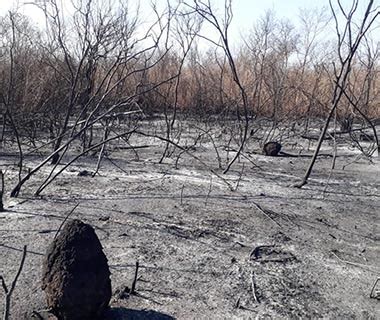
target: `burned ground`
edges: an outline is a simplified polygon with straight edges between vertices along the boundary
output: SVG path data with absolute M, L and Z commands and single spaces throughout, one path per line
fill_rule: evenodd
M 133 145 L 150 145 L 146 148 L 137 149 L 138 155 L 117 145 L 108 146 L 114 150 L 104 159 L 98 176 L 77 176 L 83 170 L 94 171 L 97 159 L 93 157 L 82 158 L 62 174 L 38 197 L 33 197 L 33 192 L 49 171 L 48 165 L 27 183 L 19 198 L 5 198 L 6 211 L 0 214 L 0 245 L 1 273 L 9 281 L 17 270 L 23 245 L 28 244 L 28 255 L 12 301 L 11 319 L 31 318 L 32 311 L 46 308 L 41 285 L 41 269 L 46 249 L 66 215 L 75 205 L 79 204 L 70 218 L 79 218 L 93 226 L 102 244 L 110 267 L 113 292 L 109 317 L 115 319 L 213 319 L 288 318 L 377 319 L 380 301 L 369 298 L 371 288 L 380 271 L 379 224 L 380 200 L 380 162 L 378 157 L 366 158 L 345 141 L 339 143 L 335 169 L 329 178 L 332 157 L 320 156 L 309 182 L 302 190 L 292 187 L 303 175 L 315 142 L 290 138 L 281 140 L 283 151 L 304 156 L 300 157 L 268 157 L 261 154 L 261 147 L 251 138 L 243 156 L 224 177 L 225 181 L 212 174 L 204 165 L 186 153 L 182 154 L 176 170 L 176 155 L 158 164 L 164 143 L 152 138 L 137 136 L 128 142 Z M 205 137 L 190 150 L 208 166 L 218 170 L 213 143 Z M 17 155 L 7 150 L 0 163 L 6 170 L 6 187 L 8 192 L 17 180 Z M 135 295 L 121 297 L 116 293 L 132 284 L 136 260 L 140 265 Z M 215 129 L 213 136 L 224 161 L 227 154 L 222 130 Z M 191 142 L 194 133 L 189 124 L 182 138 Z M 25 165 L 32 167 L 41 158 L 35 156 L 25 159 Z M 332 146 L 326 141 L 322 154 L 332 154 Z M 234 192 L 226 185 L 226 181 L 238 188 Z

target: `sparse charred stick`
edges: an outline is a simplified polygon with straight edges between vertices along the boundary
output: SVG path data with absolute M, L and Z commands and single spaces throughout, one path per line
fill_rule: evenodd
M 12 282 L 10 288 L 8 288 L 3 277 L 3 276 L 0 275 L 0 277 L 5 295 L 5 303 L 3 316 L 3 320 L 8 320 L 9 318 L 10 313 L 11 297 L 16 285 L 18 279 L 20 275 L 23 268 L 26 256 L 27 251 L 27 247 L 26 244 L 23 248 L 23 253 L 19 267 L 15 277 Z
M 181 189 L 180 202 L 182 206 L 183 204 L 183 198 L 184 186 L 183 184 Z
M 3 198 L 5 186 L 4 179 L 4 174 L 2 170 L 0 170 L 0 181 L 1 179 L 0 184 L 0 212 L 3 212 L 4 210 Z
M 237 190 L 242 179 L 242 178 L 244 171 L 245 166 L 243 162 L 241 173 L 240 171 L 239 177 L 236 183 L 234 191 L 238 191 Z
M 131 294 L 136 294 L 136 287 L 137 279 L 138 275 L 139 263 L 140 262 L 136 261 L 136 265 L 134 279 L 132 283 L 131 290 Z

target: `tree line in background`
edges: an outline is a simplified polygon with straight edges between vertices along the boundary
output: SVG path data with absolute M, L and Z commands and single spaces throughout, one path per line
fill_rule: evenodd
M 349 130 L 356 118 L 365 123 L 372 123 L 380 118 L 380 92 L 379 39 L 371 37 L 379 9 L 370 0 L 364 13 L 359 12 L 358 1 L 354 0 L 346 9 L 339 1 L 329 1 L 331 10 L 302 11 L 297 29 L 289 20 L 280 19 L 271 11 L 254 22 L 251 30 L 232 46 L 229 31 L 233 15 L 231 1 L 226 0 L 222 9 L 217 11 L 210 1 L 177 1 L 160 8 L 152 4 L 153 17 L 148 23 L 140 20 L 138 11 L 134 12 L 122 1 L 82 0 L 72 1 L 72 12 L 68 15 L 62 12 L 59 0 L 34 2 L 44 14 L 45 22 L 43 28 L 37 28 L 29 18 L 13 10 L 0 18 L 0 107 L 2 126 L 1 141 L 6 140 L 6 132 L 12 132 L 19 148 L 21 168 L 23 156 L 23 142 L 38 148 L 42 133 L 53 151 L 42 165 L 48 162 L 56 165 L 74 141 L 80 140 L 84 153 L 93 147 L 92 129 L 99 124 L 104 127 L 104 141 L 111 139 L 115 121 L 127 116 L 134 123 L 125 131 L 119 131 L 116 136 L 124 137 L 131 133 L 139 117 L 164 113 L 167 127 L 165 140 L 167 144 L 163 157 L 167 154 L 178 115 L 196 117 L 204 120 L 213 117 L 238 120 L 241 143 L 236 158 L 243 149 L 251 122 L 258 118 L 269 119 L 273 124 L 302 122 L 306 133 L 311 120 L 326 117 L 332 109 L 342 131 Z M 336 36 L 328 39 L 329 30 L 335 30 Z M 211 29 L 214 37 L 204 32 Z M 12 195 L 17 195 L 20 188 L 16 188 Z M 19 182 L 24 181 L 20 170 Z
M 202 36 L 201 24 L 206 24 L 199 17 L 191 16 L 185 5 L 167 8 L 157 15 L 150 27 L 140 24 L 138 14 L 132 16 L 127 7 L 116 3 L 100 6 L 101 0 L 75 1 L 77 6 L 72 16 L 65 17 L 56 1 L 50 1 L 42 7 L 46 17 L 46 27 L 38 29 L 28 18 L 12 11 L 0 19 L 1 48 L 0 55 L 0 97 L 4 114 L 4 104 L 23 129 L 33 130 L 33 126 L 48 125 L 53 135 L 68 114 L 82 114 L 82 119 L 86 118 L 88 111 L 102 99 L 102 106 L 122 104 L 117 108 L 122 110 L 123 101 L 132 95 L 147 114 L 173 108 L 175 98 L 179 110 L 197 115 L 214 114 L 236 114 L 236 107 L 241 105 L 241 96 L 231 74 L 227 59 L 219 44 L 208 43 L 199 48 L 199 38 L 194 40 L 197 35 Z M 334 87 L 333 62 L 337 60 L 335 39 L 324 40 L 331 21 L 324 11 L 302 12 L 299 29 L 293 26 L 290 21 L 278 19 L 273 12 L 268 12 L 256 22 L 234 51 L 234 60 L 242 83 L 247 93 L 249 112 L 255 115 L 267 117 L 277 120 L 324 116 Z M 379 43 L 366 36 L 352 65 L 347 91 L 358 103 L 361 110 L 371 118 L 380 117 Z M 345 96 L 339 109 L 339 117 L 344 120 L 356 113 Z

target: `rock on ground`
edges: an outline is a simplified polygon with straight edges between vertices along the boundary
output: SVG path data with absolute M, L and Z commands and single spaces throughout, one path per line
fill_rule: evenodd
M 281 145 L 280 143 L 271 141 L 265 144 L 263 149 L 263 153 L 268 156 L 277 156 L 280 151 L 282 146 Z
M 48 306 L 57 317 L 64 320 L 87 319 L 99 319 L 108 306 L 112 294 L 111 289 L 110 273 L 106 256 L 103 252 L 101 244 L 93 228 L 88 224 L 83 223 L 79 220 L 73 220 L 67 223 L 49 247 L 43 265 L 43 271 L 42 288 L 45 292 Z

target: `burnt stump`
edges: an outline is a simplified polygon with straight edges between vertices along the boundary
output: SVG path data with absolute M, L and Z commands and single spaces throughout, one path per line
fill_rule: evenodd
M 280 143 L 272 141 L 266 143 L 263 148 L 263 154 L 267 156 L 277 156 L 280 151 L 282 147 Z
M 111 288 L 110 273 L 106 256 L 103 252 L 101 244 L 93 228 L 88 224 L 83 223 L 79 220 L 72 220 L 66 224 L 48 248 L 43 265 L 42 288 L 45 292 L 48 306 L 56 317 L 61 320 L 97 319 L 101 319 L 105 310 L 107 309 L 112 293 Z

